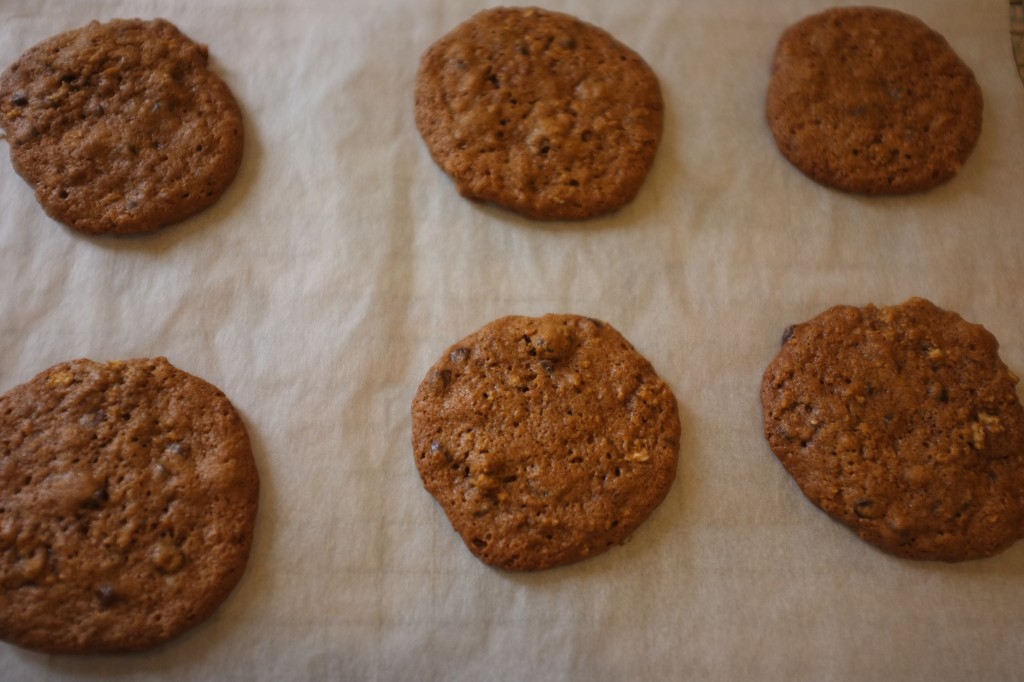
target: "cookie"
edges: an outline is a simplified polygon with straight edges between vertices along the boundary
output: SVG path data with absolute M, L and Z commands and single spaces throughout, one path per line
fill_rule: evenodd
M 496 320 L 450 347 L 427 373 L 412 402 L 412 438 L 415 460 L 426 489 L 435 497 L 471 552 L 489 565 L 515 571 L 539 570 L 579 561 L 625 542 L 666 496 L 676 475 L 680 430 L 676 399 L 648 362 L 608 323 L 571 315 L 547 315 L 541 318 L 507 317 Z
M 184 219 L 212 205 L 234 179 L 242 159 L 243 129 L 240 109 L 226 84 L 208 68 L 207 48 L 192 41 L 167 21 L 116 20 L 104 24 L 96 23 L 55 36 L 32 47 L 0 77 L 0 123 L 10 144 L 13 167 L 34 189 L 38 201 L 51 217 L 84 234 L 126 234 L 150 231 Z
M 0 397 L 0 639 L 37 651 L 88 654 L 140 650 L 168 640 L 207 618 L 226 597 L 244 572 L 252 541 L 259 483 L 246 429 L 228 399 L 216 388 L 158 358 L 99 364 L 85 359 L 59 364 Z
M 981 132 L 983 103 L 981 91 L 971 71 L 942 36 L 914 17 L 892 10 L 869 7 L 836 8 L 805 18 L 784 32 L 775 51 L 766 109 L 769 126 L 781 153 L 801 171 L 819 183 L 844 191 L 872 195 L 920 192 L 938 186 L 956 175 L 974 148 Z
M 641 57 L 603 30 L 567 15 L 535 8 L 499 8 L 479 12 L 430 47 L 421 59 L 415 90 L 415 122 L 433 158 L 454 181 L 459 192 L 467 198 L 494 203 L 535 219 L 553 220 L 582 219 L 613 212 L 634 199 L 653 162 L 663 126 L 663 103 L 656 75 Z
M 828 514 L 853 529 L 863 539 L 888 552 L 905 558 L 956 561 L 993 556 L 1024 536 L 1024 413 L 1015 389 L 1018 379 L 999 358 L 997 341 L 988 330 L 917 297 L 890 308 L 838 306 L 786 331 L 781 349 L 764 374 L 761 389 L 765 434 L 772 450 L 808 498 Z

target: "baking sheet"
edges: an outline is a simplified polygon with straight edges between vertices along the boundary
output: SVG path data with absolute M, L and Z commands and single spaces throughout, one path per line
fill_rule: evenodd
M 237 181 L 211 211 L 150 236 L 122 239 L 82 237 L 49 220 L 5 158 L 0 167 L 0 390 L 5 391 L 60 360 L 159 356 L 222 387 L 246 418 L 262 478 L 261 511 L 250 565 L 238 588 L 211 620 L 156 650 L 122 657 L 45 656 L 0 644 L 0 677 L 6 680 L 168 679 L 183 680 L 901 679 L 905 680 L 1024 679 L 1024 542 L 989 560 L 953 565 L 898 560 L 868 546 L 806 502 L 771 454 L 762 438 L 757 386 L 785 327 L 837 303 L 894 303 L 919 294 L 986 326 L 1002 341 L 1002 358 L 1020 375 L 1024 369 L 1024 191 L 1024 98 L 1008 37 L 1006 0 L 909 0 L 889 3 L 940 30 L 976 73 L 985 97 L 984 129 L 977 148 L 955 181 L 924 195 L 871 199 L 846 195 L 813 184 L 779 157 L 763 118 L 763 103 L 773 45 L 786 25 L 829 5 L 805 0 L 635 3 L 552 0 L 545 5 L 601 25 L 642 54 L 661 78 L 667 109 L 665 135 L 651 174 L 635 202 L 613 216 L 583 223 L 540 224 L 464 200 L 430 159 L 413 125 L 412 92 L 418 57 L 432 41 L 485 5 L 459 0 L 396 0 L 379 2 L 6 0 L 0 6 L 0 62 L 8 64 L 42 38 L 98 18 L 164 16 L 210 48 L 214 67 L 234 90 L 247 121 L 245 158 Z M 665 502 L 627 545 L 583 563 L 538 574 L 509 574 L 487 568 L 468 553 L 420 482 L 411 455 L 409 405 L 417 384 L 447 345 L 500 315 L 572 312 L 607 319 L 645 354 L 678 395 L 684 430 L 679 477 Z

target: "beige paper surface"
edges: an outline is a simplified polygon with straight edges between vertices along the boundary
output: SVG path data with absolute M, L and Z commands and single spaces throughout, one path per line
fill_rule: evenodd
M 2 680 L 172 679 L 177 680 L 726 680 L 1023 679 L 1024 667 L 1024 542 L 993 559 L 956 565 L 903 561 L 874 550 L 807 502 L 769 451 L 762 437 L 757 386 L 784 328 L 837 303 L 894 303 L 919 294 L 986 326 L 1001 340 L 1003 360 L 1024 373 L 1024 93 L 1011 54 L 1006 0 L 906 0 L 892 4 L 939 29 L 975 71 L 985 96 L 984 128 L 978 147 L 956 180 L 926 195 L 869 199 L 837 193 L 810 182 L 778 155 L 764 120 L 763 103 L 773 45 L 785 26 L 828 5 L 804 0 L 628 3 L 560 0 L 547 3 L 604 27 L 643 55 L 661 78 L 667 111 L 665 135 L 651 174 L 635 202 L 614 216 L 579 224 L 540 224 L 464 200 L 430 159 L 413 125 L 412 91 L 418 58 L 427 45 L 482 6 L 465 0 L 401 0 L 382 2 L 4 0 L 0 5 L 0 63 L 9 64 L 36 41 L 96 18 L 164 16 L 210 48 L 213 65 L 235 91 L 246 118 L 246 151 L 239 178 L 214 209 L 146 238 L 110 239 L 80 237 L 47 218 L 0 151 L 0 392 L 60 361 L 160 355 L 223 388 L 246 418 L 262 478 L 261 508 L 251 563 L 239 587 L 211 620 L 163 647 L 138 655 L 92 658 L 43 656 L 0 643 Z M 679 478 L 665 502 L 626 546 L 577 565 L 529 576 L 496 572 L 471 556 L 421 485 L 411 456 L 409 403 L 420 380 L 447 345 L 501 315 L 573 312 L 609 320 L 646 355 L 678 395 L 684 431 Z

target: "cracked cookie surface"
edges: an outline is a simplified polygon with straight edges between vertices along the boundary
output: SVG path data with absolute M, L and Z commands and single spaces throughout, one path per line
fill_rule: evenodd
M 499 8 L 478 13 L 431 46 L 421 59 L 415 94 L 415 118 L 419 130 L 435 161 L 451 176 L 461 194 L 474 200 L 489 201 L 535 219 L 581 219 L 612 212 L 633 200 L 650 169 L 662 133 L 663 105 L 658 79 L 643 59 L 603 30 L 567 15 L 535 8 Z
M 487 564 L 510 570 L 538 570 L 582 560 L 626 541 L 666 495 L 675 478 L 681 429 L 675 397 L 651 366 L 616 330 L 606 323 L 571 315 L 548 315 L 540 318 L 508 317 L 496 320 L 450 347 L 426 375 L 412 403 L 413 447 L 416 464 L 428 491 L 435 497 L 470 550 Z
M 0 639 L 31 649 L 62 653 L 105 653 L 144 649 L 171 638 L 205 619 L 225 599 L 242 574 L 250 551 L 260 484 L 246 431 L 234 407 L 218 389 L 159 358 L 99 364 L 85 359 L 59 364 L 0 397 Z
M 997 340 L 985 328 L 919 298 L 892 307 L 837 306 L 785 332 L 782 348 L 764 373 L 761 394 L 767 442 L 809 500 L 869 542 L 893 554 L 909 558 L 955 561 L 993 556 L 1024 536 L 1024 414 L 1015 389 L 1018 379 L 999 358 Z
M 151 231 L 191 216 L 215 203 L 234 179 L 242 159 L 243 129 L 240 109 L 226 84 L 208 68 L 208 49 L 190 40 L 168 21 L 116 20 L 103 24 L 97 22 L 51 37 L 34 46 L 0 76 L 0 122 L 11 148 L 11 160 L 17 172 L 34 188 L 38 202 L 51 217 L 80 232 L 91 234 L 125 234 Z
M 867 194 L 897 194 L 924 191 L 946 182 L 957 174 L 975 146 L 981 132 L 983 103 L 981 91 L 972 72 L 942 36 L 914 17 L 892 10 L 870 7 L 835 8 L 806 18 L 786 30 L 780 39 L 773 60 L 766 110 L 769 126 L 781 153 L 796 167 L 817 182 L 845 191 Z

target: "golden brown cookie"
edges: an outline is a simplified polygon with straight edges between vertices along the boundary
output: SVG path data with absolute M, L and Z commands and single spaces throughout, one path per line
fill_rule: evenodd
M 435 161 L 453 178 L 460 193 L 468 198 L 492 202 L 535 219 L 581 219 L 612 212 L 633 200 L 651 167 L 662 132 L 663 106 L 658 79 L 643 59 L 603 30 L 567 15 L 535 8 L 497 8 L 478 13 L 430 47 L 421 60 L 415 92 L 415 121 Z
M 984 328 L 917 297 L 889 308 L 838 306 L 786 331 L 781 349 L 764 374 L 761 391 L 765 432 L 769 445 L 809 499 L 866 540 L 888 552 L 907 558 L 958 561 L 995 555 L 1024 535 L 1024 413 L 1015 389 L 1018 379 L 999 358 L 997 340 Z
M 916 18 L 893 10 L 870 7 L 843 7 L 810 16 L 789 28 L 781 37 L 774 58 L 767 98 L 767 118 L 780 152 L 800 170 L 817 182 L 845 191 L 868 194 L 895 194 L 923 191 L 943 183 L 955 176 L 974 148 L 982 129 L 982 94 L 973 74 L 942 36 Z
M 680 427 L 675 397 L 651 366 L 616 330 L 606 323 L 571 315 L 548 315 L 540 318 L 508 317 L 496 320 L 450 347 L 428 373 L 413 401 L 413 451 L 425 487 L 438 501 L 470 550 L 487 564 L 510 570 L 539 570 L 583 560 L 624 542 L 666 496 L 676 474 Z
M 124 234 L 151 231 L 190 216 L 214 204 L 234 178 L 242 160 L 243 130 L 240 109 L 226 84 L 208 68 L 207 47 L 198 45 L 167 21 L 115 20 L 105 24 L 96 23 L 49 38 L 30 49 L 0 76 L 0 123 L 10 144 L 13 167 L 35 189 L 37 200 L 51 217 L 80 232 Z
M 105 653 L 143 649 L 170 639 L 207 618 L 230 592 L 243 573 L 252 542 L 259 483 L 246 429 L 231 403 L 218 389 L 159 358 L 101 364 L 81 359 L 57 365 L 0 397 L 0 639 L 31 649 L 65 653 Z

